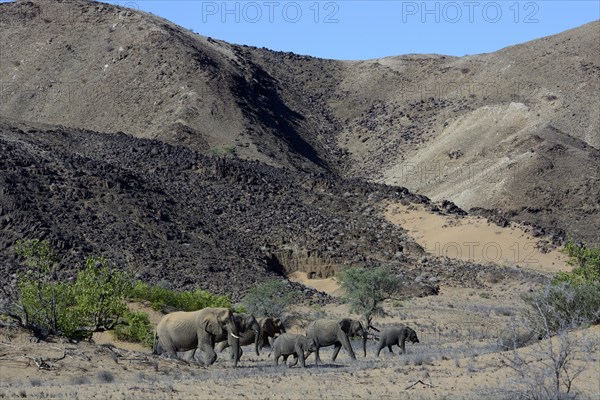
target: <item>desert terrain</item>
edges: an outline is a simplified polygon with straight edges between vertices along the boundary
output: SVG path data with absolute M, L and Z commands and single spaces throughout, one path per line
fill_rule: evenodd
M 315 367 L 313 355 L 307 361 L 308 369 L 274 367 L 266 347 L 258 358 L 247 346 L 239 367 L 234 369 L 223 352 L 215 364 L 209 367 L 156 357 L 139 345 L 116 340 L 110 332 L 95 334 L 93 343 L 70 344 L 63 341 L 31 343 L 28 333 L 19 330 L 4 328 L 0 337 L 0 395 L 4 398 L 84 398 L 113 399 L 124 398 L 183 399 L 276 398 L 293 399 L 316 398 L 340 398 L 393 399 L 409 397 L 419 399 L 512 398 L 505 385 L 519 381 L 510 365 L 512 351 L 505 351 L 506 341 L 516 331 L 524 329 L 520 314 L 525 305 L 519 297 L 534 288 L 535 284 L 525 272 L 529 271 L 544 276 L 557 270 L 572 268 L 564 264 L 564 255 L 553 250 L 539 256 L 540 263 L 512 263 L 513 274 L 484 275 L 481 281 L 460 286 L 442 284 L 437 296 L 388 301 L 385 306 L 388 316 L 375 319 L 374 325 L 379 328 L 392 324 L 407 324 L 418 333 L 420 344 L 407 343 L 407 353 L 399 356 L 397 347 L 391 355 L 385 348 L 379 357 L 375 357 L 376 343 L 370 339 L 366 357 L 362 356 L 358 339 L 353 345 L 358 358 L 353 362 L 343 350 L 335 363 L 328 362 L 332 348 L 321 351 L 325 366 Z M 389 205 L 387 219 L 401 225 L 427 248 L 427 241 L 436 240 L 443 243 L 445 237 L 484 240 L 490 233 L 500 246 L 536 244 L 524 228 L 517 226 L 501 227 L 483 222 L 475 217 L 456 217 L 446 218 L 411 207 Z M 598 372 L 600 331 L 597 326 L 569 333 L 575 337 L 583 337 L 593 351 L 586 353 L 580 351 L 575 354 L 575 364 L 584 368 L 573 389 L 583 398 L 593 399 L 598 396 Z M 324 306 L 297 306 L 292 311 L 293 317 L 288 332 L 303 333 L 308 321 L 321 317 L 341 318 L 350 315 L 346 305 L 333 302 Z M 335 278 L 308 279 L 305 272 L 295 271 L 288 278 L 336 297 L 342 293 Z M 518 349 L 520 355 L 530 363 L 539 362 L 541 341 Z M 149 312 L 153 323 L 157 323 L 163 315 L 142 304 L 132 303 L 130 308 Z M 42 369 L 38 366 L 42 359 L 47 363 Z
M 323 366 L 316 366 L 314 354 L 307 359 L 307 368 L 274 367 L 267 347 L 258 357 L 247 347 L 236 369 L 222 352 L 211 367 L 153 356 L 143 345 L 116 340 L 111 332 L 95 333 L 91 341 L 74 343 L 58 336 L 40 342 L 5 317 L 0 317 L 0 398 L 133 399 L 340 399 L 512 399 L 534 380 L 560 339 L 573 343 L 569 369 L 578 373 L 571 391 L 583 399 L 600 399 L 600 330 L 597 326 L 571 331 L 568 336 L 542 340 L 529 336 L 523 297 L 546 285 L 556 272 L 572 270 L 561 250 L 568 239 L 594 247 L 600 246 L 600 21 L 491 53 L 456 57 L 433 54 L 414 54 L 359 61 L 331 60 L 230 43 L 198 34 L 157 16 L 124 7 L 86 0 L 0 2 L 0 289 L 13 288 L 26 267 L 15 249 L 20 240 L 45 239 L 58 254 L 57 278 L 73 279 L 87 256 L 102 256 L 137 280 L 178 290 L 201 289 L 229 297 L 235 305 L 252 287 L 271 279 L 287 282 L 302 295 L 288 313 L 288 332 L 304 333 L 310 320 L 351 316 L 338 277 L 347 267 L 386 267 L 403 281 L 398 294 L 384 303 L 385 316 L 374 317 L 375 328 L 404 323 L 415 330 L 421 342 L 407 344 L 407 354 L 376 354 L 376 340 L 369 340 L 367 353 L 352 360 L 344 350 L 330 363 L 331 348 L 322 350 Z M 143 302 L 129 302 L 128 308 L 147 312 L 154 326 L 164 315 Z M 512 351 L 511 339 L 519 338 L 518 351 Z

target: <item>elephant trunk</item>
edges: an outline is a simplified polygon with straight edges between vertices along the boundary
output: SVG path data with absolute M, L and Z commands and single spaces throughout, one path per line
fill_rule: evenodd
M 365 330 L 363 336 L 363 350 L 364 356 L 365 358 L 367 354 L 366 351 L 366 347 L 368 336 L 368 332 L 369 331 Z
M 240 358 L 240 346 L 239 331 L 235 323 L 230 326 L 229 327 L 229 333 L 231 334 L 232 338 L 232 349 L 234 356 L 234 367 L 237 367 L 238 362 Z

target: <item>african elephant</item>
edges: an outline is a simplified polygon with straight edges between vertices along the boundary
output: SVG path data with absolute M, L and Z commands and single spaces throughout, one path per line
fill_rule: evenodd
M 317 351 L 317 348 L 313 340 L 306 337 L 307 336 L 285 333 L 278 336 L 273 343 L 272 348 L 275 366 L 279 365 L 278 360 L 282 355 L 284 364 L 287 364 L 287 358 L 291 355 L 293 355 L 295 361 L 287 366 L 290 367 L 296 365 L 299 359 L 302 367 L 305 368 L 305 358 L 310 352 Z
M 261 349 L 266 346 L 270 346 L 269 338 L 275 338 L 276 334 L 286 333 L 286 330 L 282 322 L 279 318 L 266 317 L 260 318 L 258 320 L 261 332 L 261 337 L 259 341 L 259 348 Z
M 392 348 L 393 345 L 397 345 L 401 348 L 401 353 L 405 353 L 405 342 L 408 340 L 413 343 L 419 343 L 419 340 L 414 330 L 408 327 L 401 325 L 397 326 L 388 326 L 383 329 L 379 338 L 379 343 L 376 355 L 379 356 L 381 350 L 387 346 L 390 352 L 393 353 Z
M 316 320 L 310 323 L 307 328 L 307 338 L 314 340 L 316 348 L 315 352 L 317 365 L 321 362 L 319 354 L 319 348 L 333 345 L 335 346 L 331 361 L 334 362 L 342 346 L 348 353 L 351 358 L 355 361 L 356 357 L 349 341 L 349 337 L 356 336 L 361 336 L 363 339 L 363 348 L 364 356 L 366 356 L 366 350 L 367 332 L 359 321 L 348 318 L 340 320 L 332 320 L 322 319 Z M 310 351 L 307 356 L 311 353 Z
M 217 358 L 214 348 L 215 338 L 225 332 L 230 332 L 234 339 L 233 344 L 235 354 L 239 354 L 239 338 L 233 312 L 227 308 L 205 308 L 197 311 L 189 312 L 178 311 L 165 315 L 158 324 L 155 331 L 153 349 L 153 354 L 159 355 L 164 354 L 169 357 L 178 358 L 177 352 L 192 350 L 189 357 L 194 358 L 199 350 L 204 359 L 200 362 L 206 365 L 212 365 Z M 234 365 L 237 366 L 237 356 L 234 361 Z
M 258 322 L 254 316 L 250 314 L 239 314 L 235 313 L 234 318 L 238 330 L 239 340 L 239 351 L 238 360 L 240 359 L 243 353 L 241 346 L 253 344 L 257 355 L 259 355 L 259 349 L 260 327 Z M 232 346 L 234 338 L 226 332 L 223 332 L 222 334 L 215 337 L 215 350 L 219 352 L 228 347 Z M 235 355 L 232 348 L 230 359 L 234 360 Z

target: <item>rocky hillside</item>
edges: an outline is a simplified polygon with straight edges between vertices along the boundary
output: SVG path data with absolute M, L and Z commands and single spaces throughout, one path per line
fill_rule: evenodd
M 301 173 L 234 158 L 209 157 L 183 146 L 173 146 L 157 140 L 139 139 L 122 133 L 108 134 L 59 127 L 50 129 L 0 123 L 0 232 L 2 276 L 9 276 L 18 266 L 12 247 L 16 240 L 27 238 L 48 239 L 62 256 L 62 270 L 69 274 L 80 267 L 84 257 L 91 254 L 104 255 L 148 281 L 166 281 L 176 287 L 203 287 L 237 296 L 256 282 L 297 270 L 325 278 L 346 265 L 372 265 L 383 261 L 401 270 L 422 256 L 422 249 L 400 229 L 386 222 L 379 210 L 384 200 L 430 204 L 429 200 L 402 189 L 357 181 L 348 181 L 325 175 Z
M 600 177 L 598 93 L 600 89 L 600 59 L 599 22 L 493 53 L 458 58 L 438 55 L 410 55 L 357 62 L 327 60 L 236 45 L 200 36 L 156 16 L 98 2 L 79 0 L 71 1 L 21 1 L 0 4 L 0 117 L 27 122 L 35 126 L 46 123 L 99 132 L 124 132 L 138 138 L 155 139 L 199 156 L 209 154 L 227 155 L 259 163 L 227 162 L 260 169 L 268 165 L 290 169 L 280 174 L 327 174 L 405 187 L 436 200 L 450 199 L 466 210 L 472 207 L 495 209 L 509 218 L 540 224 L 549 229 L 562 229 L 580 239 L 600 244 Z M 259 179 L 255 185 L 258 192 L 270 190 Z M 271 217 L 254 216 L 266 225 Z M 282 195 L 282 204 L 295 201 Z M 216 229 L 213 220 L 205 226 Z M 151 163 L 152 158 L 137 161 Z

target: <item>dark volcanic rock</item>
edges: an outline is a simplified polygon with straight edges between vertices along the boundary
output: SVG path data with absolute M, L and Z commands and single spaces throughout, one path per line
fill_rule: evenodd
M 4 122 L 0 127 L 0 236 L 2 276 L 6 276 L 19 267 L 11 246 L 19 239 L 36 238 L 47 239 L 62 257 L 61 272 L 71 275 L 81 264 L 84 257 L 91 254 L 103 255 L 147 281 L 167 280 L 174 287 L 202 287 L 238 298 L 247 288 L 268 277 L 286 275 L 286 264 L 278 271 L 269 260 L 275 255 L 287 250 L 289 261 L 307 254 L 326 260 L 332 271 L 347 265 L 374 265 L 387 260 L 394 265 L 401 265 L 395 255 L 409 244 L 403 230 L 385 222 L 378 210 L 384 199 L 421 202 L 423 198 L 400 188 L 383 186 L 358 180 L 344 180 L 324 174 L 294 172 L 234 158 L 209 157 L 188 148 L 137 138 L 120 133 L 108 134 L 62 128 L 45 130 L 22 126 L 20 130 Z

